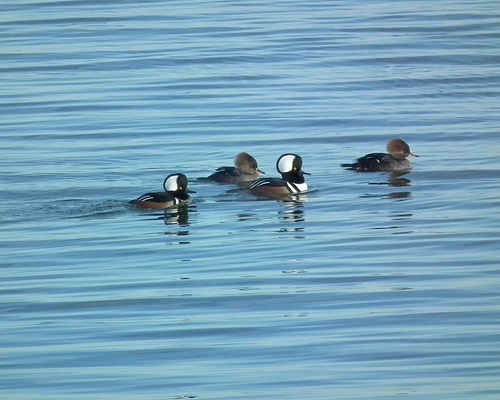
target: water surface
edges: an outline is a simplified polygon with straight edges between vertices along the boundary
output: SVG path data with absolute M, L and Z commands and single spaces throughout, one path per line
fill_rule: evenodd
M 206 2 L 150 1 L 100 2 L 99 1 L 4 1 L 0 7 L 1 150 L 0 259 L 0 397 L 12 399 L 315 399 L 497 399 L 500 395 L 499 204 L 500 9 L 496 1 L 350 1 Z M 275 160 L 286 151 L 302 155 L 311 192 L 282 201 L 257 199 L 232 187 L 196 181 L 222 165 L 229 165 L 240 150 L 252 153 L 268 176 L 275 176 Z M 342 170 L 339 165 L 371 151 L 384 151 L 387 140 L 402 136 L 417 155 L 412 172 L 399 177 L 386 173 L 361 174 Z M 162 212 L 136 210 L 127 203 L 144 192 L 160 190 L 166 174 L 185 172 L 195 193 L 191 205 Z

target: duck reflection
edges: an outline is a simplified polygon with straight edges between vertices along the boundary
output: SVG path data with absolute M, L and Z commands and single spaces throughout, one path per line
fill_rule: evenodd
M 404 192 L 393 192 L 386 194 L 368 194 L 360 196 L 360 198 L 385 198 L 402 201 L 411 198 L 412 195 L 411 192 L 406 191 Z
M 284 208 L 280 209 L 278 218 L 283 221 L 292 223 L 299 222 L 305 222 L 304 207 L 304 202 L 303 197 L 299 199 L 289 199 L 280 201 Z
M 180 228 L 185 228 L 189 227 L 189 213 L 195 211 L 196 209 L 195 205 L 182 204 L 176 208 L 166 209 L 162 218 L 164 221 L 165 225 L 177 226 Z M 178 240 L 182 237 L 190 235 L 189 229 L 178 229 L 176 230 L 170 230 L 165 232 L 165 235 L 168 236 L 178 238 L 174 241 L 167 244 L 173 245 L 190 244 L 191 242 L 187 240 Z
M 289 224 L 302 224 L 306 221 L 304 210 L 304 205 L 305 199 L 304 195 L 300 195 L 302 196 L 279 201 L 282 206 L 278 213 L 278 220 L 283 222 L 288 225 L 282 227 L 277 231 L 280 233 L 304 233 L 304 227 L 296 225 L 292 226 Z M 303 239 L 306 237 L 302 235 L 295 235 L 294 238 L 299 239 Z
M 393 172 L 387 175 L 387 180 L 383 182 L 369 182 L 370 185 L 388 185 L 394 187 L 402 187 L 411 186 L 411 180 L 402 176 L 408 174 L 408 172 Z
M 259 218 L 257 214 L 246 212 L 248 213 L 243 213 L 237 214 L 238 220 L 238 222 L 254 221 L 259 220 Z
M 397 188 L 407 187 L 411 186 L 411 180 L 402 176 L 408 174 L 408 172 L 393 172 L 385 176 L 387 180 L 380 182 L 369 182 L 368 185 L 385 185 Z M 364 197 L 387 198 L 397 200 L 403 200 L 407 199 L 411 197 L 411 191 L 398 191 L 381 195 L 369 194 L 360 197 L 366 198 Z
M 389 186 L 396 187 L 402 187 L 411 186 L 411 180 L 407 178 L 406 178 L 402 176 L 408 173 L 406 172 L 394 172 L 389 175 L 387 183 Z
M 189 226 L 189 214 L 190 208 L 195 211 L 196 207 L 195 206 L 186 204 L 180 204 L 177 208 L 173 208 L 165 210 L 163 217 L 164 221 L 166 225 L 170 225 Z

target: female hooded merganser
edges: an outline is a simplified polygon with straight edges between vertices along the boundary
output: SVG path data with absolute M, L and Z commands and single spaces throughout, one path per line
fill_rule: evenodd
M 412 169 L 412 165 L 405 157 L 419 157 L 411 153 L 409 145 L 401 139 L 392 139 L 387 144 L 386 148 L 388 153 L 371 153 L 357 159 L 355 163 L 347 164 L 341 164 L 341 166 L 350 170 L 362 172 L 385 171 L 407 171 Z
M 304 178 L 304 174 L 309 175 L 310 174 L 302 170 L 302 159 L 299 155 L 293 154 L 283 154 L 277 161 L 276 167 L 278 171 L 282 176 L 282 179 L 276 178 L 263 178 L 256 181 L 250 186 L 250 191 L 255 194 L 260 195 L 273 196 L 277 196 L 293 194 L 306 192 L 308 188 Z
M 164 181 L 163 185 L 165 192 L 146 193 L 135 200 L 131 201 L 131 204 L 144 208 L 151 209 L 165 209 L 187 201 L 190 199 L 189 192 L 193 192 L 187 188 L 188 183 L 187 178 L 184 174 L 170 174 Z
M 235 167 L 220 167 L 211 175 L 206 179 L 216 182 L 230 184 L 236 184 L 246 182 L 252 182 L 259 179 L 259 173 L 264 175 L 264 172 L 258 169 L 258 164 L 254 157 L 244 152 L 237 154 L 234 161 Z

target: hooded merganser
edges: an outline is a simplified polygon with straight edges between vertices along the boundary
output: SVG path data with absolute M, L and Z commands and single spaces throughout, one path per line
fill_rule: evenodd
M 135 200 L 131 201 L 131 204 L 144 208 L 151 209 L 166 209 L 184 202 L 187 202 L 190 198 L 188 193 L 193 192 L 187 188 L 188 183 L 187 178 L 184 174 L 170 174 L 164 181 L 163 185 L 165 192 L 146 193 Z
M 255 194 L 260 195 L 277 196 L 300 193 L 306 192 L 308 188 L 304 178 L 304 174 L 309 175 L 310 174 L 302 170 L 302 159 L 299 155 L 293 154 L 284 154 L 277 160 L 276 167 L 282 178 L 263 178 L 256 181 L 250 186 L 250 191 Z
M 252 182 L 259 179 L 259 173 L 264 175 L 264 172 L 258 169 L 258 164 L 254 157 L 245 152 L 237 154 L 234 161 L 235 167 L 220 167 L 211 175 L 206 179 L 216 182 L 230 184 L 236 184 L 244 182 Z
M 419 157 L 411 153 L 409 145 L 401 139 L 392 139 L 387 144 L 386 148 L 388 153 L 371 153 L 357 159 L 355 163 L 347 164 L 341 164 L 341 166 L 350 170 L 362 172 L 385 171 L 407 171 L 412 169 L 412 165 L 405 157 Z

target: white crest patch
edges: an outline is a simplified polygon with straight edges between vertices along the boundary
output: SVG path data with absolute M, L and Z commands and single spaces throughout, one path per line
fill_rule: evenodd
M 286 173 L 292 171 L 293 167 L 293 163 L 295 159 L 295 155 L 285 155 L 280 159 L 278 163 L 277 168 L 280 173 Z
M 167 191 L 175 191 L 178 189 L 177 178 L 178 180 L 178 175 L 172 175 L 168 177 L 168 178 L 164 183 L 164 190 Z

